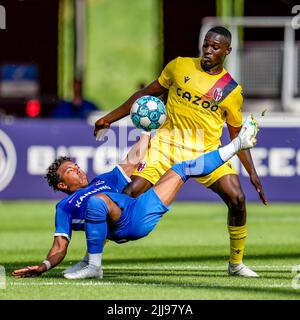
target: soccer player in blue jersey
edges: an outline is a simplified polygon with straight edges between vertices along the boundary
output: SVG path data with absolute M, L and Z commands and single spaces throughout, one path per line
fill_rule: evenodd
M 97 176 L 89 183 L 86 175 L 69 157 L 62 157 L 56 160 L 49 168 L 46 176 L 50 186 L 64 192 L 68 195 L 56 205 L 56 210 L 54 242 L 45 260 L 39 265 L 26 267 L 13 272 L 14 277 L 27 277 L 39 275 L 61 263 L 66 255 L 73 230 L 85 230 L 89 260 L 86 266 L 75 272 L 63 275 L 69 279 L 102 278 L 103 274 L 101 266 L 104 243 L 106 239 L 120 243 L 145 237 L 151 232 L 162 217 L 168 210 L 177 193 L 184 183 L 191 177 L 201 177 L 209 174 L 219 167 L 240 151 L 252 148 L 256 143 L 256 135 L 258 131 L 258 126 L 253 116 L 248 116 L 238 136 L 227 145 L 216 150 L 204 154 L 193 160 L 187 160 L 172 166 L 159 180 L 155 185 L 146 192 L 135 199 L 121 192 L 130 183 L 130 177 L 145 154 L 150 138 L 148 133 L 142 132 L 140 139 L 129 152 L 124 162 L 117 166 L 111 171 Z

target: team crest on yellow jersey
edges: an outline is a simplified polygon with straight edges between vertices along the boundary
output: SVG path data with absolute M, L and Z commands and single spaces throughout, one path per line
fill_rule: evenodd
M 223 91 L 222 89 L 218 87 L 218 88 L 215 89 L 213 93 L 213 98 L 216 103 L 222 99 Z
M 147 164 L 146 161 L 142 161 L 142 163 L 141 161 L 138 167 L 137 171 L 140 172 L 144 170 Z

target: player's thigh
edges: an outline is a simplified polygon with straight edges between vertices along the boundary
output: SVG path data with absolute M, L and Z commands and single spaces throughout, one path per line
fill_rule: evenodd
M 131 176 L 131 181 L 126 187 L 124 190 L 124 193 L 130 196 L 135 198 L 137 197 L 148 190 L 148 189 L 152 187 L 152 183 L 143 177 L 137 176 L 133 175 L 135 176 Z
M 153 188 L 155 192 L 163 203 L 167 206 L 171 205 L 174 200 L 175 199 L 178 192 L 183 185 L 184 183 L 180 175 L 176 173 L 176 172 L 172 170 L 168 170 L 159 180 L 153 187 Z
M 171 167 L 172 163 L 162 156 L 162 157 L 159 158 L 159 162 L 158 160 L 154 160 L 154 161 L 149 158 L 145 160 L 142 161 L 141 164 L 138 169 L 134 171 L 133 176 L 135 176 L 143 178 L 150 182 L 153 185 L 157 182 L 164 173 Z
M 208 187 L 220 196 L 229 207 L 233 210 L 237 209 L 242 211 L 245 210 L 245 195 L 242 188 L 238 175 L 229 172 L 218 178 L 213 184 Z
M 169 207 L 165 206 L 152 187 L 147 192 L 141 195 L 137 198 L 135 203 L 132 209 L 131 218 L 132 216 L 131 223 L 131 235 L 135 238 L 141 238 L 145 236 L 151 232 L 164 214 L 169 210 Z
M 219 180 L 223 177 L 229 175 L 233 175 L 237 176 L 237 173 L 234 168 L 231 162 L 227 162 L 212 172 L 211 174 L 201 177 L 194 179 L 198 182 L 204 185 L 205 187 L 210 188 L 215 182 Z
M 245 198 L 239 178 L 237 175 L 229 174 L 224 176 L 223 176 L 215 182 L 210 186 L 210 189 L 218 194 L 223 198 L 232 202 L 244 202 Z

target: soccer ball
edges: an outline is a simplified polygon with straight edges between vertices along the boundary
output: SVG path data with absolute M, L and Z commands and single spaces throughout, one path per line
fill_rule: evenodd
M 165 122 L 166 118 L 166 111 L 164 103 L 158 98 L 153 96 L 147 95 L 148 96 L 143 96 L 136 100 L 133 104 L 131 108 L 131 112 L 130 113 L 132 122 L 137 128 L 142 129 L 146 131 L 149 131 L 157 129 Z

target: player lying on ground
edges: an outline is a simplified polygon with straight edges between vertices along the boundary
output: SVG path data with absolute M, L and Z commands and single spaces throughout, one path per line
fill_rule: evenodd
M 20 277 L 37 276 L 61 263 L 66 255 L 71 236 L 72 230 L 85 230 L 89 258 L 89 262 L 87 266 L 73 273 L 68 273 L 63 276 L 69 279 L 102 278 L 103 274 L 101 266 L 104 243 L 106 239 L 112 240 L 119 243 L 142 238 L 149 234 L 169 208 L 177 193 L 185 182 L 191 177 L 205 176 L 219 167 L 240 151 L 251 148 L 256 144 L 256 136 L 258 129 L 256 121 L 250 115 L 246 120 L 237 138 L 233 139 L 231 143 L 214 151 L 204 154 L 193 160 L 189 160 L 173 165 L 159 180 L 154 186 L 145 193 L 136 198 L 121 193 L 125 187 L 130 181 L 129 177 L 145 154 L 150 138 L 148 134 L 142 134 L 140 139 L 128 154 L 125 162 L 115 167 L 112 171 L 98 176 L 89 183 L 86 174 L 81 171 L 77 164 L 66 157 L 59 158 L 49 168 L 47 174 L 49 185 L 58 190 L 65 192 L 69 195 L 57 204 L 55 237 L 53 245 L 48 254 L 47 258 L 39 265 L 26 267 L 13 272 L 13 276 Z

